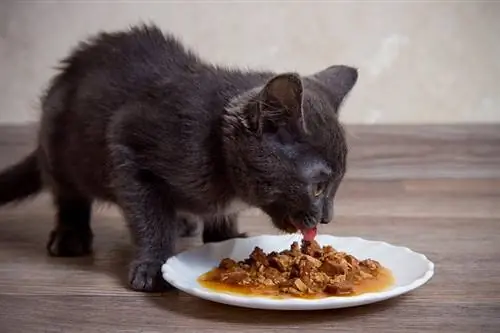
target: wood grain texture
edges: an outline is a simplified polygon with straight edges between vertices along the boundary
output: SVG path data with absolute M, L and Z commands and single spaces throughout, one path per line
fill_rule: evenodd
M 44 248 L 54 213 L 47 193 L 21 206 L 0 209 L 0 332 L 283 332 L 451 332 L 500 332 L 500 126 L 449 127 L 407 126 L 361 127 L 348 128 L 352 140 L 349 175 L 340 190 L 336 204 L 336 223 L 321 228 L 321 232 L 339 235 L 353 235 L 403 245 L 424 253 L 436 263 L 436 275 L 428 284 L 410 294 L 382 303 L 344 310 L 292 313 L 241 309 L 208 302 L 174 291 L 159 295 L 147 295 L 129 291 L 125 285 L 126 270 L 132 251 L 127 230 L 119 213 L 112 207 L 97 207 L 94 212 L 95 252 L 94 257 L 66 259 L 47 257 Z M 34 132 L 27 128 L 0 128 L 0 168 L 13 162 L 33 146 Z M 262 214 L 253 210 L 241 218 L 242 228 L 251 234 L 276 233 Z M 201 243 L 198 238 L 181 240 L 178 251 Z

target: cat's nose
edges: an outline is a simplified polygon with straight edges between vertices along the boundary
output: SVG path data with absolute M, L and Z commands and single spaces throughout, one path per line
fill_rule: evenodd
M 325 212 L 321 218 L 320 223 L 323 224 L 328 224 L 332 222 L 334 216 L 332 207 Z

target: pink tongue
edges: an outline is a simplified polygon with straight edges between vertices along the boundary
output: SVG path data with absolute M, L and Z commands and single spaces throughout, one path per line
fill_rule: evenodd
M 307 241 L 311 241 L 315 239 L 317 233 L 317 229 L 315 226 L 314 228 L 304 229 L 302 229 L 300 230 L 303 235 L 304 240 Z

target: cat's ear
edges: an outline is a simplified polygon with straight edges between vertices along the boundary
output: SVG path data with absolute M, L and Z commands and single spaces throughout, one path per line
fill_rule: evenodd
M 303 100 L 303 84 L 299 75 L 295 73 L 284 73 L 271 78 L 265 85 L 259 93 L 258 101 L 257 120 L 258 124 L 256 124 L 260 132 L 265 131 L 266 123 L 271 123 L 277 126 L 288 124 L 292 124 L 295 126 L 303 126 L 302 104 Z
M 340 105 L 345 98 L 355 85 L 357 81 L 358 77 L 358 70 L 353 67 L 342 65 L 335 65 L 327 68 L 313 75 L 313 78 L 322 83 L 335 97 L 339 105 Z

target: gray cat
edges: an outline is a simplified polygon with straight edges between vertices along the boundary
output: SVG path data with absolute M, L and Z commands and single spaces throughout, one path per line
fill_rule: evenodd
M 52 192 L 57 210 L 56 224 L 46 248 L 53 256 L 79 256 L 91 253 L 92 235 L 90 224 L 92 202 L 96 200 L 115 203 L 120 207 L 128 224 L 137 250 L 129 271 L 130 288 L 141 291 L 160 291 L 169 287 L 159 274 L 162 263 L 173 254 L 176 240 L 186 228 L 186 217 L 195 216 L 203 220 L 203 242 L 216 242 L 245 235 L 240 233 L 236 223 L 237 215 L 243 208 L 256 207 L 268 214 L 277 228 L 289 232 L 302 231 L 307 238 L 313 238 L 318 224 L 331 222 L 334 196 L 345 172 L 347 149 L 344 133 L 338 119 L 339 107 L 357 80 L 357 70 L 347 66 L 332 66 L 313 75 L 248 71 L 218 67 L 202 60 L 172 36 L 164 33 L 154 26 L 138 26 L 122 32 L 102 33 L 81 44 L 62 62 L 59 74 L 54 77 L 42 100 L 42 114 L 37 148 L 23 160 L 0 173 L 0 205 L 21 200 L 48 188 Z

